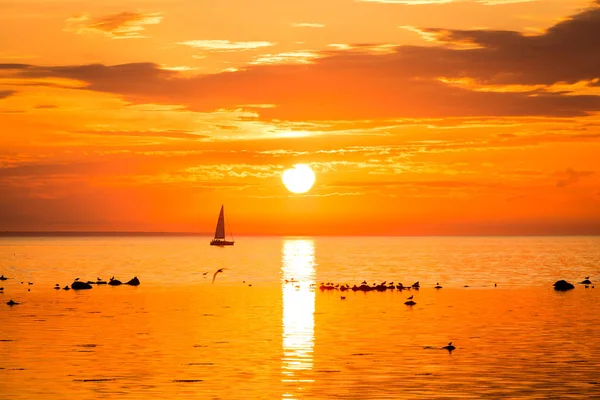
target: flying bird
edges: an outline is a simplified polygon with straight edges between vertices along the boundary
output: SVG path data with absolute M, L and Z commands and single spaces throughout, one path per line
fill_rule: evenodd
M 411 295 L 411 296 L 406 299 L 408 300 L 412 300 L 414 296 L 415 295 Z
M 226 269 L 225 268 L 221 268 L 219 269 L 215 272 L 213 276 L 212 282 L 213 284 L 215 280 L 218 273 L 222 272 Z

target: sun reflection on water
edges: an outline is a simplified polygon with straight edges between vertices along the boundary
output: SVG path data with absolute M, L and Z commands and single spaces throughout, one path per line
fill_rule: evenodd
M 315 296 L 314 288 L 315 278 L 314 245 L 313 240 L 305 239 L 284 240 L 282 256 L 283 332 L 282 382 L 288 386 L 284 397 L 289 398 L 295 396 L 289 391 L 302 390 L 304 384 L 313 380 L 304 378 L 302 372 L 312 370 L 313 365 Z

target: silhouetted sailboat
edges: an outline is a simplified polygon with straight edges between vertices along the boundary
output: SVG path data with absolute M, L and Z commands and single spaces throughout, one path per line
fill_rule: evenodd
M 220 212 L 216 229 L 214 239 L 210 243 L 210 245 L 219 246 L 230 246 L 234 245 L 234 240 L 229 241 L 225 239 L 225 231 L 224 212 L 224 208 L 222 204 Z

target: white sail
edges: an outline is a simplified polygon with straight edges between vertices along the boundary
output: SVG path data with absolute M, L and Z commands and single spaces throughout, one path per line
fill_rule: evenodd
M 224 211 L 223 204 L 220 211 L 220 212 L 218 221 L 214 238 L 217 239 L 225 239 L 225 235 L 224 216 Z

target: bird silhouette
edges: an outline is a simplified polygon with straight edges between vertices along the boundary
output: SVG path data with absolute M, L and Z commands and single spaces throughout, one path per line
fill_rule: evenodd
M 443 349 L 445 349 L 449 351 L 450 352 L 454 350 L 455 350 L 456 347 L 452 345 L 452 341 L 451 343 L 450 341 L 448 345 L 443 347 Z
M 219 269 L 215 272 L 213 276 L 212 282 L 213 284 L 216 278 L 217 274 L 222 272 L 226 269 L 225 268 L 221 268 Z
M 414 295 L 412 295 L 408 297 L 407 300 L 409 300 L 413 299 Z

